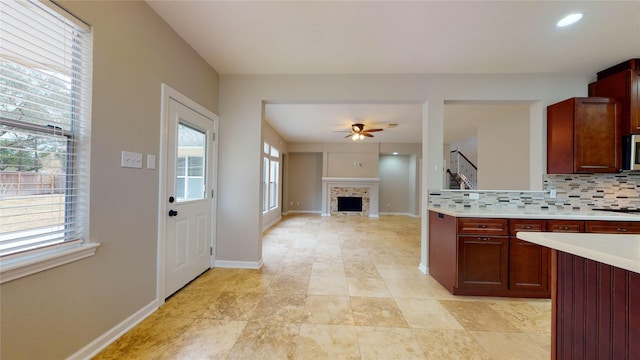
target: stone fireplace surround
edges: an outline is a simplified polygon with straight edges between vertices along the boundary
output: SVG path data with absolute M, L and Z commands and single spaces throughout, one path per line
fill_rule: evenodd
M 336 177 L 322 177 L 322 216 L 331 216 L 342 215 L 343 213 L 337 211 L 337 196 L 363 196 L 363 211 L 360 213 L 352 213 L 348 215 L 358 215 L 379 218 L 378 206 L 379 192 L 379 178 L 358 178 Z

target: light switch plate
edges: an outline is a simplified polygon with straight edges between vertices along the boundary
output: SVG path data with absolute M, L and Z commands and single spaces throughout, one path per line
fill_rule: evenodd
M 146 167 L 148 169 L 155 169 L 156 167 L 156 156 L 152 154 L 148 154 L 147 156 Z
M 142 168 L 142 154 L 140 153 L 126 151 L 122 151 L 121 160 L 121 167 L 130 168 Z

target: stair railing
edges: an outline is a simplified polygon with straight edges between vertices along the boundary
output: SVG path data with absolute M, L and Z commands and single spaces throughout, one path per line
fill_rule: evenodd
M 450 169 L 455 172 L 464 184 L 470 189 L 477 189 L 477 169 L 476 165 L 471 162 L 458 148 L 457 150 L 452 150 L 450 156 Z

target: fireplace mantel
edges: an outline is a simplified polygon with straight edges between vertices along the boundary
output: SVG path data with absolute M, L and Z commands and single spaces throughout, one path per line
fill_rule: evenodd
M 369 190 L 369 206 L 368 217 L 379 217 L 378 206 L 379 178 L 361 178 L 339 177 L 322 177 L 322 216 L 331 216 L 331 187 L 343 187 L 366 188 Z

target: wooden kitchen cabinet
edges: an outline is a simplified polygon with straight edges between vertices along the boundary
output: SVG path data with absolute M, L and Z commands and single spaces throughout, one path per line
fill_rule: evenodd
M 579 233 L 584 232 L 585 222 L 577 220 L 547 220 L 547 232 L 566 232 Z
M 634 69 L 628 69 L 603 78 L 593 83 L 589 84 L 589 96 L 615 98 L 620 102 L 621 108 L 621 135 L 624 136 L 631 134 L 640 134 L 640 70 Z
M 621 234 L 640 234 L 640 222 L 636 222 L 602 221 L 586 221 L 586 228 L 585 232 L 596 233 Z
M 549 268 L 550 270 L 549 249 L 517 238 L 516 235 L 518 231 L 537 232 L 546 231 L 546 220 L 534 220 L 512 219 L 508 221 L 510 226 L 509 251 L 509 289 L 515 291 L 536 292 L 542 294 L 547 297 L 550 297 L 550 290 L 549 285 L 550 277 Z
M 503 291 L 508 289 L 508 264 L 509 246 L 508 237 L 480 235 L 467 235 L 458 237 L 458 289 L 471 290 L 494 291 Z
M 611 173 L 618 172 L 622 169 L 620 109 L 620 103 L 611 98 L 571 98 L 547 107 L 547 173 L 552 174 L 585 173 Z

